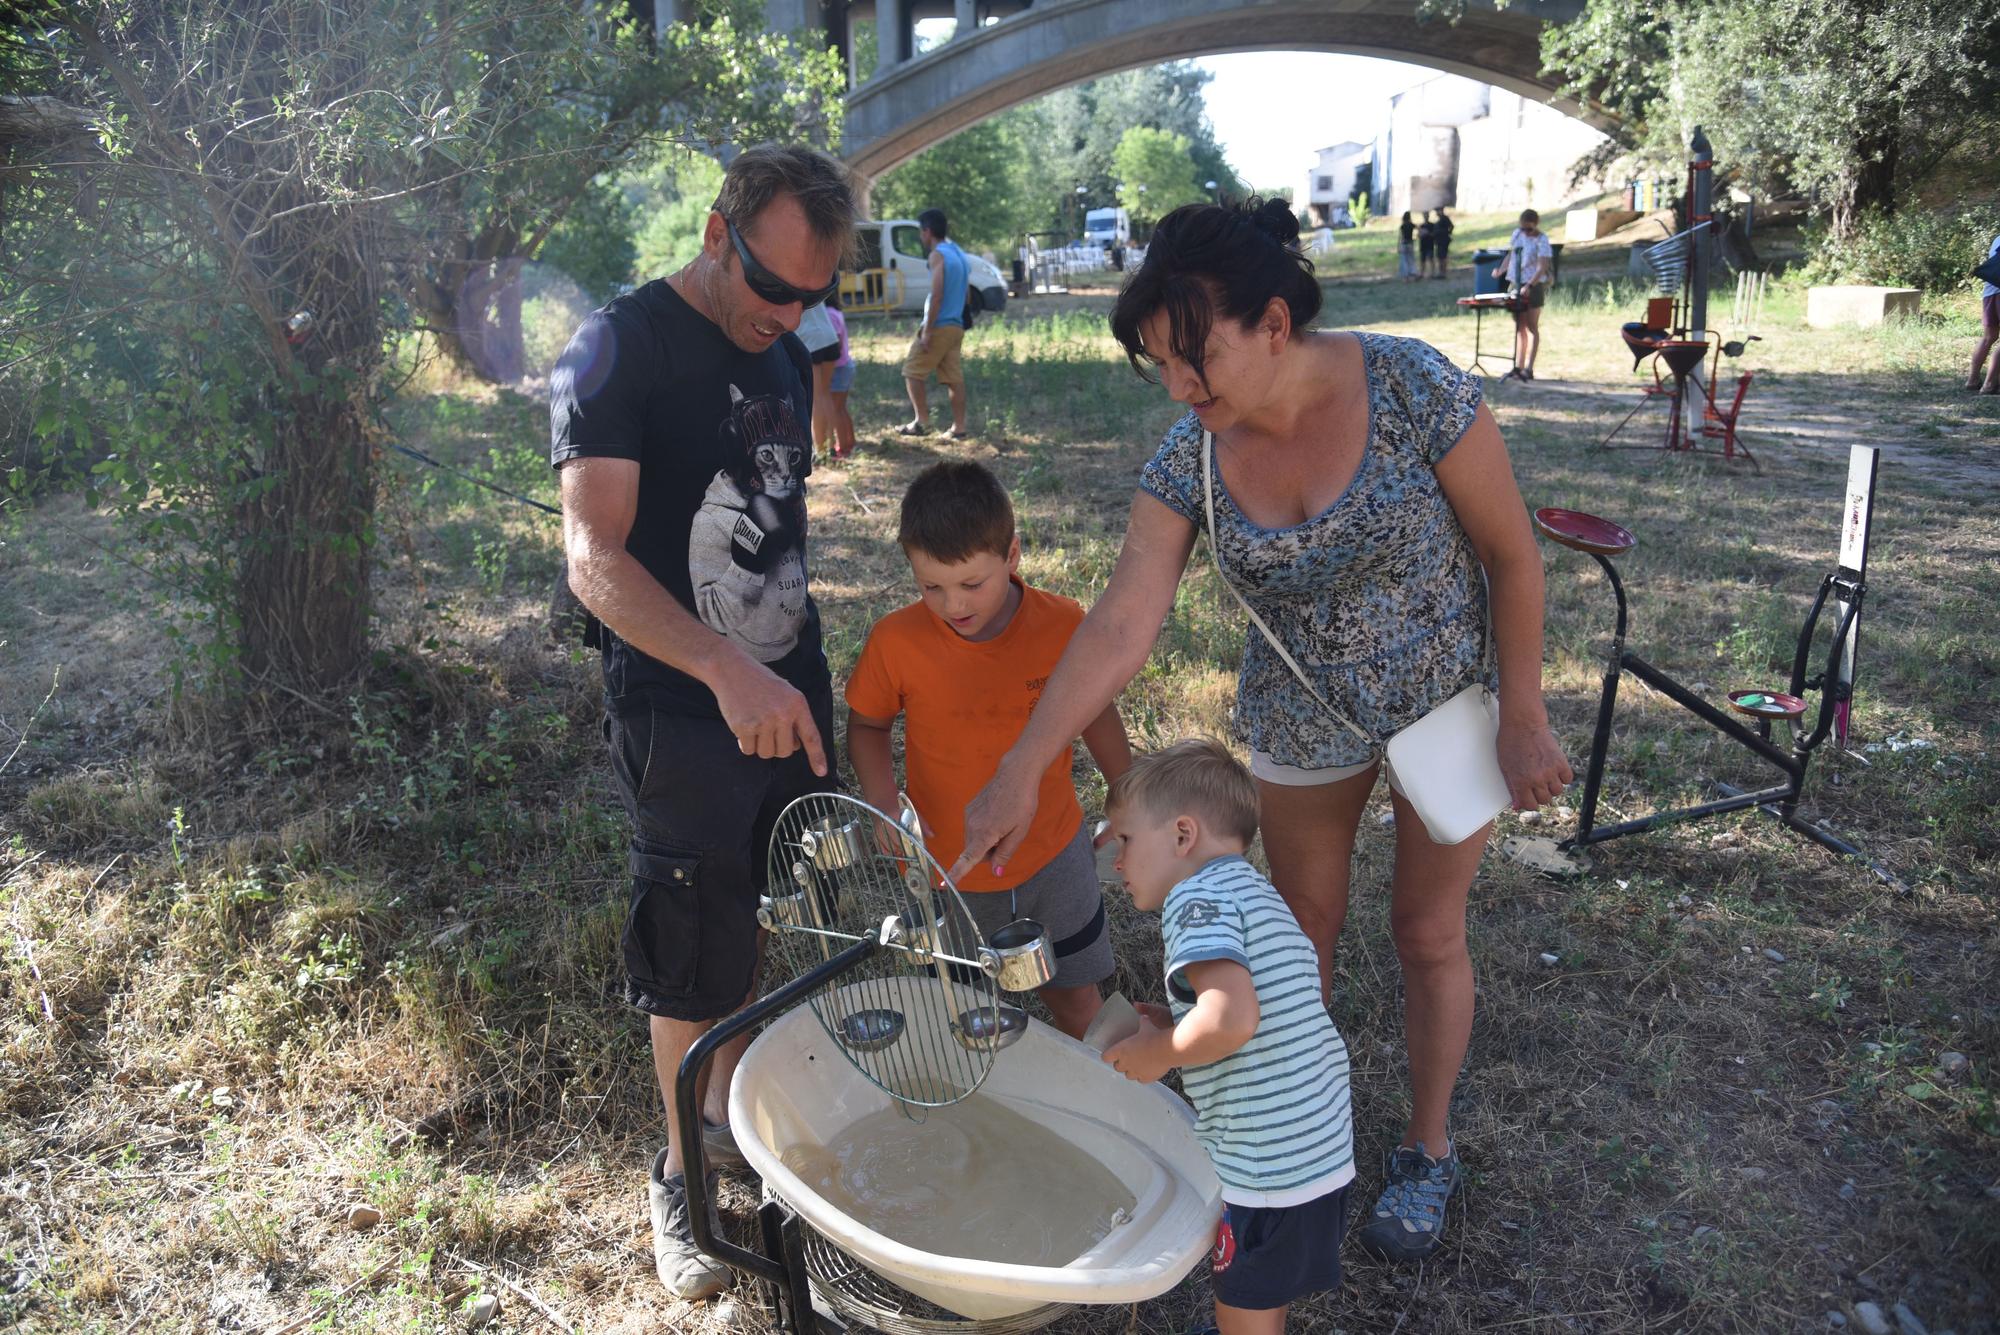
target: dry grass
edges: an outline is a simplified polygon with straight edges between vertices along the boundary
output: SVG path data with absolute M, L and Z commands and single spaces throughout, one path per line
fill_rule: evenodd
M 165 723 L 161 662 L 146 650 L 144 598 L 82 621 L 123 579 L 98 521 L 63 505 L 10 523 L 0 587 L 0 640 L 34 646 L 36 671 L 10 674 L 0 721 L 19 731 L 60 661 L 65 683 L 0 784 L 0 1312 L 37 1331 L 441 1329 L 479 1291 L 500 1295 L 503 1331 L 553 1328 L 481 1266 L 499 1270 L 581 1331 L 709 1331 L 715 1313 L 663 1300 L 653 1279 L 641 1206 L 644 1166 L 661 1132 L 642 1026 L 615 1001 L 624 835 L 601 760 L 593 665 L 543 646 L 537 620 L 557 556 L 553 526 L 536 513 L 397 463 L 383 502 L 381 660 L 353 697 L 226 746 Z M 1754 356 L 1768 374 L 1744 416 L 1764 471 L 1588 447 L 1626 393 L 1613 309 L 1577 280 L 1550 313 L 1542 382 L 1492 391 L 1529 499 L 1611 514 L 1641 535 L 1626 570 L 1640 649 L 1691 681 L 1765 681 L 1830 554 L 1847 439 L 1887 446 L 1856 733 L 1926 743 L 1819 770 L 1809 803 L 1917 886 L 1903 898 L 1768 824 L 1735 817 L 1609 846 L 1585 879 L 1554 885 L 1491 857 L 1471 907 L 1481 1007 L 1455 1122 L 1471 1176 L 1439 1259 L 1399 1272 L 1352 1253 L 1345 1290 L 1301 1307 L 1296 1330 L 1822 1329 L 1823 1313 L 1861 1299 L 1905 1300 L 1936 1329 L 1992 1329 L 1999 1231 L 1994 827 L 2000 525 L 1991 465 L 2000 416 L 1951 387 L 1965 320 L 1854 338 L 1809 334 L 1781 302 Z M 1136 471 L 1174 410 L 1124 369 L 1089 298 L 1013 311 L 969 340 L 977 454 L 1008 479 L 1022 512 L 1029 578 L 1087 600 L 1109 572 Z M 947 442 L 896 440 L 898 335 L 857 320 L 863 457 L 815 476 L 815 569 L 836 671 L 848 669 L 870 621 L 907 597 L 891 535 L 900 487 Z M 1385 924 L 1389 839 L 1366 825 L 1335 1010 L 1354 1052 L 1365 1198 L 1404 1110 L 1397 971 Z M 1241 634 L 1211 576 L 1196 571 L 1126 712 L 1144 742 L 1225 728 Z M 406 403 L 399 424 L 414 444 L 548 498 L 540 408 L 516 395 L 445 392 Z M 1622 715 L 1606 801 L 1626 815 L 1685 799 L 1741 767 L 1664 702 L 1633 692 Z M 1587 561 L 1550 551 L 1549 681 L 1557 729 L 1577 754 L 1586 744 L 1609 598 Z M 1471 331 L 1437 284 L 1331 289 L 1331 318 L 1427 338 L 1462 359 Z M 1208 1301 L 1200 1276 L 1156 1304 L 1073 1317 L 1063 1331 L 1180 1331 Z M 1127 909 L 1113 918 L 1123 989 L 1151 994 L 1158 928 Z M 1931 1075 L 1943 1050 L 1970 1054 L 1963 1080 Z M 735 1183 L 726 1202 L 741 1227 L 753 1189 Z M 346 1225 L 360 1201 L 384 1216 L 367 1232 Z M 61 615 L 68 643 L 36 634 Z

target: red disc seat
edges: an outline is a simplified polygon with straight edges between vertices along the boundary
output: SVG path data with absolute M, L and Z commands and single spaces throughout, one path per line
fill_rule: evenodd
M 1553 507 L 1545 507 L 1535 511 L 1533 517 L 1537 529 L 1550 540 L 1583 552 L 1609 556 L 1620 555 L 1632 549 L 1637 541 L 1630 532 L 1618 524 L 1583 512 Z
M 1796 720 L 1802 717 L 1807 707 L 1806 702 L 1796 696 L 1778 692 L 1751 690 L 1737 690 L 1729 693 L 1728 699 L 1732 708 L 1745 715 L 1763 720 L 1789 719 Z

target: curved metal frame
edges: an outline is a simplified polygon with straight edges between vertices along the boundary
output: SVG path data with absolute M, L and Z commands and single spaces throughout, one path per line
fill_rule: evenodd
M 1825 576 L 1797 639 L 1788 692 L 1796 697 L 1811 689 L 1821 692 L 1817 720 L 1808 734 L 1795 725 L 1789 753 L 1771 741 L 1771 720 L 1759 719 L 1752 728 L 1732 717 L 1626 647 L 1629 602 L 1615 566 L 1605 554 L 1586 552 L 1605 572 L 1616 601 L 1615 629 L 1607 659 L 1575 834 L 1558 845 L 1565 851 L 1665 825 L 1754 807 L 1831 851 L 1862 861 L 1881 881 L 1900 891 L 1906 889 L 1901 880 L 1872 860 L 1859 848 L 1796 814 L 1813 752 L 1824 741 L 1851 695 L 1851 676 L 1843 670 L 1866 589 L 1859 575 L 1843 567 Z M 1786 777 L 1783 783 L 1750 791 L 1719 785 L 1723 798 L 1608 825 L 1597 825 L 1596 816 L 1620 677 L 1629 672 L 1776 768 Z M 1823 673 L 1807 678 L 1818 623 L 1830 596 L 1836 597 L 1842 609 Z

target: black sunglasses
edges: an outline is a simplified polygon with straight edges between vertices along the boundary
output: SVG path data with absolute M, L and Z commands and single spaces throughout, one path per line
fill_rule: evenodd
M 796 287 L 778 277 L 758 261 L 749 249 L 733 221 L 724 216 L 727 232 L 742 263 L 746 283 L 757 296 L 774 305 L 798 303 L 807 308 L 821 303 L 838 291 L 840 276 L 837 269 L 830 283 L 818 288 L 808 289 Z

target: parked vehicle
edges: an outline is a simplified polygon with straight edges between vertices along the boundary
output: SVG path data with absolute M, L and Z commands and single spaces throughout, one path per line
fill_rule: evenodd
M 921 244 L 919 224 L 913 220 L 864 220 L 856 223 L 856 267 L 848 279 L 852 295 L 843 295 L 844 305 L 855 312 L 920 313 L 930 290 L 928 259 Z M 983 257 L 967 251 L 968 302 L 977 314 L 996 313 L 1003 309 L 1008 295 L 1007 281 L 998 268 Z
M 1128 211 L 1121 207 L 1089 209 L 1085 214 L 1084 243 L 1109 250 L 1117 246 L 1130 246 L 1131 229 Z

